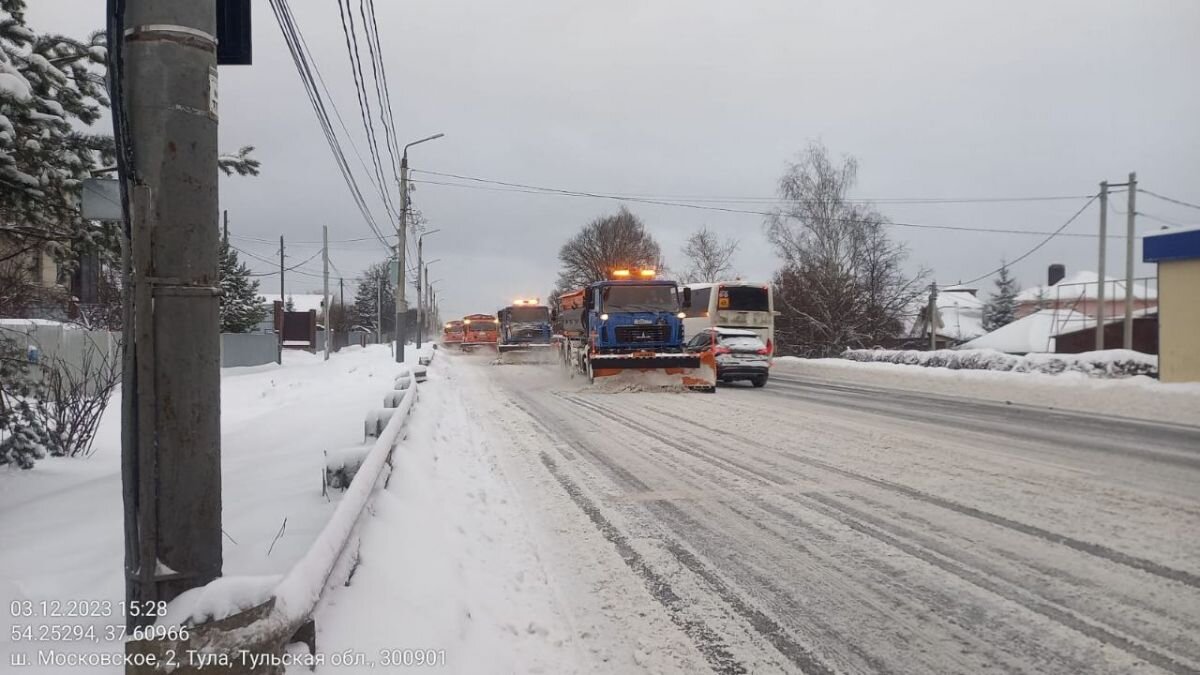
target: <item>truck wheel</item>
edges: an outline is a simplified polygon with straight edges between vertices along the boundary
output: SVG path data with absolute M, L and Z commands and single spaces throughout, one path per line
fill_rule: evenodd
M 589 384 L 594 384 L 594 374 L 592 362 L 589 357 L 586 361 L 586 373 Z
M 768 376 L 764 375 L 754 377 L 751 381 L 752 385 L 756 388 L 760 388 L 764 387 L 768 380 Z

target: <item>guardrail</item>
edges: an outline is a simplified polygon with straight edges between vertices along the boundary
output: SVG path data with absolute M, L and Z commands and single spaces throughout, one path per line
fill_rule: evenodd
M 311 654 L 315 655 L 315 628 L 311 617 L 324 591 L 349 576 L 359 518 L 378 486 L 390 473 L 392 453 L 403 431 L 417 397 L 416 368 L 409 368 L 407 387 L 387 425 L 374 442 L 330 519 L 304 556 L 284 575 L 267 600 L 243 611 L 191 627 L 178 637 L 170 634 L 164 639 L 130 641 L 126 643 L 126 655 L 141 661 L 140 665 L 126 668 L 127 673 L 169 672 L 173 675 L 216 672 L 258 674 L 282 673 L 285 665 L 283 648 L 291 642 L 307 642 Z M 188 662 L 187 654 L 204 654 L 207 660 L 202 664 Z M 221 669 L 227 657 L 232 667 Z M 176 667 L 166 665 L 171 656 Z

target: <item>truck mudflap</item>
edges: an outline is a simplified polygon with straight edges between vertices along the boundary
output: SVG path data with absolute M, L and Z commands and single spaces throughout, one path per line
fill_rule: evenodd
M 716 384 L 716 369 L 715 358 L 710 354 L 636 352 L 627 354 L 594 354 L 590 357 L 592 378 L 601 378 L 622 375 L 630 372 L 649 373 L 666 376 L 665 382 L 697 390 L 714 391 Z M 656 376 L 656 382 L 662 379 Z

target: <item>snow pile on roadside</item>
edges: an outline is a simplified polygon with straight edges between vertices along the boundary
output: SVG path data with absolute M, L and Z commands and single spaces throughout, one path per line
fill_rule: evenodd
M 192 606 L 169 607 L 192 616 L 218 616 L 262 601 L 262 587 L 251 578 L 285 574 L 308 550 L 330 517 L 340 493 L 322 496 L 318 476 L 324 469 L 323 451 L 363 444 L 363 417 L 368 410 L 379 407 L 400 368 L 385 345 L 334 354 L 329 361 L 305 352 L 286 351 L 283 364 L 222 369 L 222 475 L 225 587 Z M 87 459 L 47 458 L 30 471 L 0 470 L 0 607 L 7 608 L 12 600 L 96 600 L 116 604 L 124 598 L 120 445 L 120 394 L 110 400 L 97 434 L 94 454 Z M 0 633 L 0 663 L 10 663 L 10 654 L 27 651 L 28 643 L 14 643 L 5 630 Z M 93 626 L 100 633 L 113 619 L 100 617 L 63 622 Z M 111 649 L 111 643 L 70 643 L 70 647 L 99 651 Z M 66 642 L 39 643 L 39 648 L 67 648 Z M 28 672 L 62 672 L 31 667 Z M 413 349 L 409 360 L 415 364 L 418 354 Z
M 859 385 L 897 390 L 901 394 L 908 392 L 987 400 L 1047 408 L 1195 425 L 1200 404 L 1200 383 L 1163 383 L 1146 375 L 1115 379 L 1091 377 L 1081 372 L 1046 373 L 934 368 L 883 362 L 861 362 L 838 358 L 806 359 L 795 357 L 777 357 L 772 376 L 785 377 L 790 374 L 837 384 Z
M 844 351 L 841 358 L 862 362 L 880 362 L 957 370 L 981 370 L 1053 374 L 1072 372 L 1082 373 L 1090 377 L 1119 378 L 1157 375 L 1158 361 L 1156 356 L 1129 350 L 1109 350 L 1072 354 L 1037 353 L 1018 356 L 991 349 L 971 349 L 922 351 L 917 350 L 852 349 Z
M 488 436 L 463 394 L 449 358 L 434 359 L 406 436 L 393 453 L 393 470 L 386 489 L 377 495 L 361 525 L 358 564 L 348 584 L 325 595 L 316 613 L 317 642 L 323 652 L 363 652 L 379 669 L 417 649 L 440 670 L 457 673 L 576 672 L 577 654 L 530 533 L 519 500 L 495 456 L 496 446 L 507 441 Z M 317 673 L 344 671 L 328 664 Z

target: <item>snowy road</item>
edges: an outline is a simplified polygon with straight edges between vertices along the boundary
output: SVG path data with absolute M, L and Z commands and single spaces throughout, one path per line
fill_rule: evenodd
M 1200 673 L 1200 428 L 1142 423 L 814 380 L 778 372 L 765 390 L 725 386 L 717 394 L 603 393 L 542 366 L 491 366 L 484 357 L 453 355 L 447 360 L 471 417 L 481 424 L 539 539 L 539 558 L 575 653 L 601 654 L 602 666 L 577 656 L 570 662 L 578 671 L 686 671 L 706 665 L 715 672 Z

